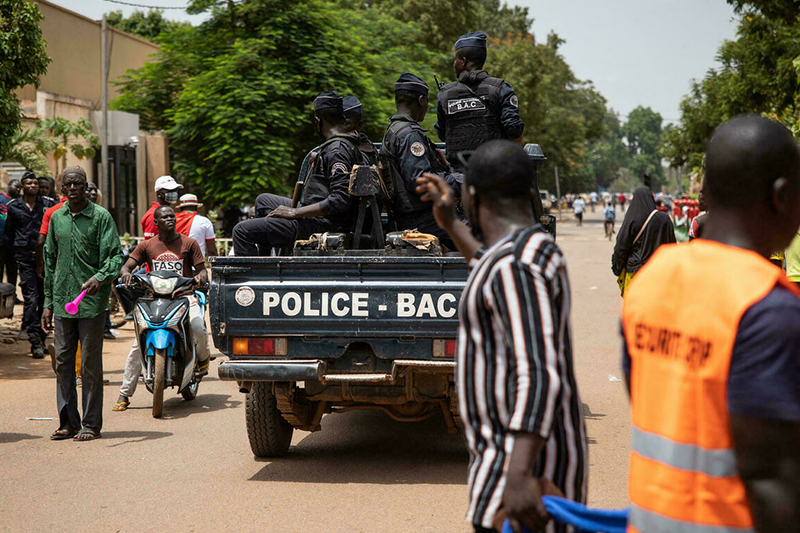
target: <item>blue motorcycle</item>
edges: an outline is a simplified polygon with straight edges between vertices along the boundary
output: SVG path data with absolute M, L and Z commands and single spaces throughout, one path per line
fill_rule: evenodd
M 179 394 L 189 402 L 196 398 L 200 381 L 205 373 L 198 372 L 196 348 L 190 323 L 190 298 L 196 298 L 204 316 L 206 296 L 203 292 L 194 290 L 196 284 L 195 280 L 169 271 L 156 271 L 148 273 L 133 274 L 132 285 L 148 292 L 148 296 L 137 299 L 133 312 L 135 328 L 144 370 L 144 381 L 147 389 L 153 393 L 153 418 L 162 417 L 164 388 L 177 386 Z

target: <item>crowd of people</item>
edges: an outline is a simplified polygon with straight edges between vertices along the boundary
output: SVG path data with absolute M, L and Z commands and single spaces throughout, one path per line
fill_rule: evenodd
M 611 263 L 622 292 L 622 367 L 630 395 L 633 426 L 629 484 L 630 530 L 644 533 L 756 531 L 796 531 L 800 520 L 800 294 L 800 268 L 787 275 L 768 260 L 774 251 L 789 248 L 788 256 L 800 256 L 800 249 L 791 244 L 800 226 L 800 150 L 789 129 L 765 117 L 743 115 L 717 128 L 708 143 L 703 198 L 709 213 L 697 222 L 692 243 L 676 245 L 673 226 L 647 186 L 636 190 L 625 213 L 626 196 L 607 201 L 616 219 L 616 201 L 625 212 Z M 583 409 L 572 354 L 570 281 L 563 252 L 535 220 L 531 199 L 532 162 L 517 142 L 523 131 L 511 86 L 483 72 L 486 35 L 476 31 L 455 42 L 454 66 L 458 81 L 439 90 L 436 132 L 447 145 L 448 160 L 441 157 L 419 124 L 428 109 L 428 85 L 407 72 L 394 83 L 397 108 L 383 139 L 381 154 L 397 191 L 390 207 L 398 225 L 430 232 L 461 253 L 472 271 L 461 296 L 456 363 L 456 390 L 470 459 L 468 519 L 477 533 L 499 532 L 507 519 L 513 531 L 568 531 L 565 525 L 552 523 L 541 498 L 547 493 L 586 503 L 589 466 Z M 85 171 L 74 165 L 60 175 L 64 203 L 60 207 L 39 193 L 41 184 L 33 175 L 22 176 L 20 197 L 8 202 L 4 234 L 13 246 L 25 301 L 24 325 L 37 357 L 46 332 L 54 331 L 59 426 L 51 438 L 89 440 L 101 437 L 103 316 L 114 279 L 128 283 L 137 268 L 167 269 L 206 283 L 205 254 L 215 252 L 213 229 L 196 211 L 199 202 L 169 175 L 156 180 L 156 201 L 141 221 L 145 238 L 125 260 L 111 215 L 91 201 Z M 235 226 L 233 236 L 236 255 L 263 255 L 311 232 L 351 231 L 357 208 L 347 188 L 352 167 L 375 161 L 371 143 L 359 133 L 360 102 L 327 90 L 314 99 L 315 127 L 324 141 L 305 161 L 294 199 L 263 193 L 256 201 L 256 216 Z M 114 411 L 127 410 L 141 369 L 138 344 L 133 342 Z M 201 372 L 207 372 L 210 353 L 204 323 L 193 302 L 192 322 Z M 74 366 L 79 343 L 83 360 L 83 418 L 78 413 Z M 594 211 L 601 197 L 592 193 L 571 202 L 579 223 L 588 204 Z M 52 209 L 41 256 L 42 279 L 37 274 L 37 241 L 46 210 Z M 64 305 L 83 289 L 87 295 L 77 315 L 66 314 Z

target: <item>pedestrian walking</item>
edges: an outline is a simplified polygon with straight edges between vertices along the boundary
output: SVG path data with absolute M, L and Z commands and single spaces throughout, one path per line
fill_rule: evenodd
M 41 322 L 44 329 L 54 331 L 57 384 L 57 404 L 59 415 L 59 428 L 50 436 L 54 440 L 74 439 L 89 440 L 100 438 L 102 429 L 103 375 L 102 355 L 105 314 L 112 284 L 123 262 L 117 227 L 108 211 L 90 202 L 86 196 L 87 180 L 85 171 L 79 166 L 69 166 L 61 174 L 62 191 L 68 199 L 64 206 L 52 215 L 45 245 L 45 307 Z M 81 349 L 81 365 L 83 418 L 78 412 L 75 366 L 78 343 Z M 81 302 L 76 314 L 68 314 L 64 306 L 85 290 L 86 294 Z
M 39 359 L 44 357 L 45 351 L 44 343 L 45 335 L 41 327 L 42 308 L 44 301 L 44 291 L 42 281 L 36 270 L 36 243 L 40 227 L 45 211 L 55 204 L 51 198 L 38 195 L 39 182 L 34 173 L 29 171 L 21 178 L 22 196 L 9 202 L 7 209 L 7 217 L 4 230 L 7 239 L 14 249 L 24 304 L 22 327 L 20 337 L 27 338 L 31 345 L 31 353 L 33 357 Z
M 624 213 L 625 211 L 625 207 L 627 199 L 625 194 L 624 193 L 620 193 L 619 198 L 619 203 L 621 207 L 622 212 Z
M 679 532 L 796 532 L 800 526 L 800 359 L 800 292 L 768 258 L 773 250 L 785 248 L 797 233 L 800 217 L 800 152 L 791 132 L 778 123 L 757 115 L 736 117 L 717 128 L 707 146 L 705 188 L 710 212 L 701 238 L 684 245 L 663 247 L 639 273 L 625 296 L 622 315 L 624 371 L 629 384 L 633 431 L 629 484 L 630 506 L 629 530 L 642 533 Z
M 661 245 L 676 242 L 674 228 L 669 215 L 658 210 L 651 190 L 647 187 L 638 187 L 635 192 L 629 208 L 625 216 L 618 234 L 612 258 L 612 271 L 618 278 L 621 294 L 624 294 L 626 287 L 633 277 L 650 258 Z
M 428 173 L 418 180 L 424 200 L 433 201 L 436 221 L 447 231 L 469 264 L 472 273 L 462 295 L 456 360 L 458 401 L 470 454 L 468 519 L 476 532 L 499 531 L 506 516 L 518 532 L 521 524 L 533 531 L 566 532 L 566 526 L 550 523 L 542 502 L 543 487 L 554 484 L 555 491 L 576 502 L 585 502 L 587 473 L 587 443 L 581 404 L 573 369 L 570 323 L 570 289 L 564 256 L 550 236 L 533 220 L 528 179 L 534 172 L 531 161 L 517 144 L 501 140 L 484 143 L 469 158 L 461 199 L 472 229 L 459 220 L 455 212 L 456 195 L 441 177 Z
M 708 209 L 707 202 L 704 189 L 701 189 L 698 195 L 698 207 L 701 212 L 702 213 L 692 219 L 690 223 L 688 232 L 689 240 L 693 240 L 701 237 Z
M 578 195 L 573 202 L 573 208 L 575 216 L 577 220 L 577 226 L 580 227 L 582 226 L 583 215 L 585 208 L 585 201 Z

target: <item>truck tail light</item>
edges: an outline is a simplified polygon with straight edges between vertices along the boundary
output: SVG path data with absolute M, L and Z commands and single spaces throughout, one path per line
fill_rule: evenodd
M 233 355 L 257 355 L 262 356 L 266 355 L 275 356 L 284 356 L 288 354 L 287 345 L 287 339 L 284 337 L 235 337 L 233 341 Z
M 433 339 L 433 358 L 454 358 L 456 350 L 456 340 L 437 339 Z

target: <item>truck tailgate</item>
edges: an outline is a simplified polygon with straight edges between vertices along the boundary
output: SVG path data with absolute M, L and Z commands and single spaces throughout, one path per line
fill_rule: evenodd
M 463 259 L 458 257 L 217 257 L 212 262 L 212 285 L 210 293 L 210 313 L 215 341 L 220 337 L 249 336 L 288 336 L 370 338 L 403 337 L 454 338 L 457 328 L 457 305 L 467 277 L 467 270 Z

